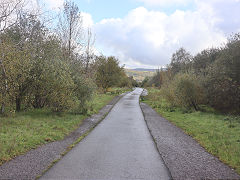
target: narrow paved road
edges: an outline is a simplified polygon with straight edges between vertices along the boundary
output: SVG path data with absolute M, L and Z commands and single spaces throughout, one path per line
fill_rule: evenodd
M 137 180 L 161 180 L 170 179 L 170 175 L 159 154 L 148 130 L 141 110 L 139 104 L 139 97 L 143 89 L 137 88 L 132 92 L 124 96 L 113 108 L 103 121 L 84 139 L 77 145 L 55 165 L 41 177 L 41 180 L 46 179 L 70 179 L 93 180 L 128 180 L 132 179 Z

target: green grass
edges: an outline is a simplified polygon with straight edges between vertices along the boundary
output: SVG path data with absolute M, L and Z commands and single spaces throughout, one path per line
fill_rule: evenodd
M 98 94 L 94 96 L 92 101 L 90 102 L 89 102 L 88 106 L 90 106 L 88 113 L 90 115 L 96 113 L 105 105 L 109 102 L 117 95 L 119 95 L 128 91 L 130 91 L 130 88 L 109 88 L 108 92 L 106 94 L 102 93 L 103 94 Z
M 240 175 L 240 116 L 229 116 L 217 113 L 213 110 L 209 108 L 205 108 L 206 112 L 187 111 L 183 109 L 171 107 L 161 96 L 161 91 L 156 89 L 149 89 L 149 95 L 143 101 L 148 104 L 156 110 L 160 114 L 174 124 L 182 129 L 196 140 L 209 152 L 219 158 L 220 160 L 234 168 Z
M 7 161 L 8 161 L 17 156 L 37 147 L 41 145 L 49 142 L 63 139 L 67 135 L 71 132 L 78 128 L 87 115 L 82 115 L 70 113 L 52 113 L 50 110 L 33 110 L 25 112 L 16 113 L 13 117 L 0 117 L 0 165 Z M 88 116 L 92 114 L 96 113 L 104 106 L 113 99 L 116 94 L 110 93 L 112 94 L 95 94 L 93 100 L 88 104 L 92 106 L 89 112 L 88 111 Z

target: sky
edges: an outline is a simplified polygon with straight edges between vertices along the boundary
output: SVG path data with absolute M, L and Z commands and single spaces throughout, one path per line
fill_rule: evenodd
M 96 38 L 95 45 L 97 50 L 103 54 L 108 56 L 112 55 L 117 57 L 122 65 L 124 64 L 128 68 L 156 68 L 164 66 L 170 63 L 172 54 L 182 47 L 194 55 L 204 49 L 214 47 L 218 47 L 224 45 L 229 37 L 234 34 L 240 32 L 240 0 L 114 0 L 73 0 L 78 6 L 81 12 L 82 12 L 84 27 L 90 27 L 94 33 Z M 49 9 L 56 11 L 63 6 L 63 0 L 37 0 Z

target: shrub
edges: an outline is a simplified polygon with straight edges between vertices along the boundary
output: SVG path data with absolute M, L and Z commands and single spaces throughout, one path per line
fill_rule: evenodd
M 77 97 L 78 102 L 78 106 L 76 110 L 78 112 L 85 114 L 87 113 L 88 105 L 87 107 L 87 102 L 91 100 L 93 94 L 96 89 L 96 86 L 92 79 L 88 78 L 83 79 L 85 78 L 78 76 L 74 78 L 75 86 L 74 92 L 76 99 Z
M 201 104 L 204 100 L 204 93 L 200 83 L 196 76 L 192 74 L 188 73 L 178 73 L 171 82 L 167 83 L 163 86 L 162 93 L 166 100 L 173 105 L 174 105 L 186 108 L 194 108 L 195 110 L 199 110 L 199 104 Z

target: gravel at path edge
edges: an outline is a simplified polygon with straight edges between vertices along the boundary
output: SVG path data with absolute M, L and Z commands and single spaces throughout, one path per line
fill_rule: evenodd
M 158 149 L 162 157 L 170 171 L 173 179 L 182 179 L 186 180 L 195 179 L 193 180 L 202 179 L 240 179 L 240 176 L 233 170 L 229 167 L 218 160 L 217 158 L 210 154 L 191 137 L 183 132 L 182 130 L 171 123 L 167 120 L 163 118 L 149 106 L 143 103 L 140 104 L 142 109 L 147 125 L 154 139 Z

